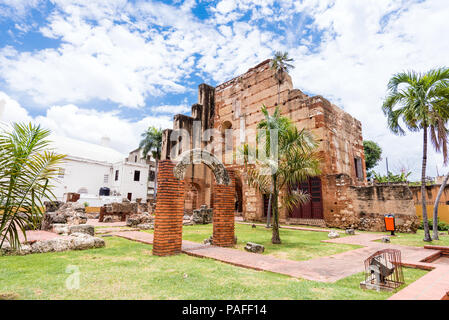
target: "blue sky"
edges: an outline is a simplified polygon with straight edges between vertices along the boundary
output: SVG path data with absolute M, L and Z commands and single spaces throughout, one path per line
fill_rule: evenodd
M 234 77 L 273 55 L 274 50 L 288 51 L 296 67 L 291 73 L 294 86 L 311 95 L 320 94 L 362 121 L 364 138 L 378 141 L 393 170 L 407 169 L 418 173 L 421 154 L 421 136 L 413 133 L 399 138 L 388 132 L 385 119 L 380 109 L 388 80 L 394 73 L 409 69 L 423 71 L 436 67 L 449 65 L 449 41 L 440 36 L 449 33 L 447 0 L 366 0 L 362 1 L 344 0 L 261 1 L 237 0 L 136 1 L 116 0 L 0 0 L 0 119 L 4 121 L 35 121 L 53 130 L 56 134 L 95 143 L 105 136 L 111 138 L 111 146 L 124 154 L 137 146 L 140 132 L 150 124 L 170 128 L 172 116 L 177 113 L 189 113 L 190 105 L 197 101 L 197 85 L 203 82 L 215 85 Z M 441 157 L 431 151 L 428 172 L 435 176 L 437 165 L 442 174 Z M 383 164 L 377 169 L 384 172 Z

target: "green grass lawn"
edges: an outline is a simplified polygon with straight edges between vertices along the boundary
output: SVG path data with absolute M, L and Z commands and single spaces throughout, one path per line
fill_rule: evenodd
M 318 257 L 327 256 L 359 248 L 362 247 L 355 245 L 324 243 L 320 241 L 328 239 L 326 232 L 300 231 L 298 230 L 280 229 L 280 236 L 282 243 L 281 245 L 272 245 L 271 240 L 272 230 L 261 226 L 254 228 L 250 225 L 240 224 L 235 224 L 235 233 L 238 239 L 236 248 L 243 250 L 247 242 L 254 242 L 265 246 L 265 253 L 279 258 L 293 260 L 307 260 Z M 202 242 L 212 234 L 212 224 L 206 225 L 183 226 L 183 240 L 188 240 L 196 242 Z
M 416 234 L 399 233 L 395 236 L 390 236 L 391 243 L 401 245 L 421 247 L 428 245 L 449 246 L 449 236 L 446 231 L 445 234 L 439 236 L 439 240 L 434 240 L 431 242 L 423 242 L 424 234 L 424 230 L 417 230 Z M 430 231 L 431 235 L 432 237 L 432 231 Z
M 0 256 L 0 298 L 35 299 L 343 299 L 387 299 L 391 293 L 360 290 L 359 284 L 363 279 L 363 274 L 357 274 L 333 283 L 323 283 L 293 278 L 268 272 L 261 272 L 233 266 L 209 259 L 202 259 L 181 254 L 169 257 L 157 257 L 151 255 L 152 246 L 119 238 L 105 238 L 106 248 L 67 252 L 35 254 L 24 256 Z M 67 289 L 66 282 L 68 277 L 73 277 L 73 273 L 65 273 L 72 265 L 79 269 L 80 281 L 80 289 Z M 404 269 L 406 284 L 409 284 L 425 274 L 422 270 Z M 286 233 L 283 239 L 287 245 L 294 235 Z M 185 227 L 186 235 L 191 232 Z M 192 233 L 189 238 L 196 238 Z M 196 239 L 203 237 L 197 234 Z M 260 239 L 267 237 L 262 235 Z

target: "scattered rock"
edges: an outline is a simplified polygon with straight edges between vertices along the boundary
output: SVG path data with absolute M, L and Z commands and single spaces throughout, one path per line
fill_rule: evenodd
M 264 251 L 264 246 L 262 245 L 250 242 L 247 242 L 246 246 L 244 248 L 246 251 L 254 253 L 263 253 Z
M 207 224 L 212 223 L 213 215 L 213 209 L 209 208 L 208 209 L 206 205 L 203 205 L 199 208 L 201 209 L 193 210 L 193 216 L 192 220 L 194 224 Z
M 352 228 L 348 228 L 350 229 L 346 229 L 345 232 L 346 234 L 351 235 L 355 235 L 355 230 Z
M 147 230 L 154 229 L 154 224 L 150 223 L 142 223 L 137 225 L 137 228 L 143 230 Z
M 65 202 L 59 201 L 44 201 L 44 204 L 46 212 L 54 212 L 58 210 L 64 203 Z
M 68 227 L 69 231 L 68 233 L 70 234 L 79 233 L 84 233 L 93 236 L 95 235 L 95 229 L 92 225 L 88 225 L 84 224 L 85 225 L 73 225 Z
M 331 230 L 328 234 L 328 238 L 333 239 L 341 237 L 339 236 L 341 235 L 337 232 L 332 230 L 332 232 Z
M 113 217 L 109 216 L 107 216 L 103 218 L 105 219 L 102 221 L 106 223 L 110 223 L 114 222 Z
M 52 225 L 52 229 L 51 231 L 58 234 L 62 234 L 66 235 L 69 234 L 69 226 L 68 224 L 64 224 L 56 223 Z
M 381 240 L 382 243 L 390 243 L 391 241 L 389 236 L 383 236 Z
M 68 202 L 60 206 L 56 211 L 52 212 L 46 212 L 43 217 L 42 221 L 41 230 L 52 230 L 52 224 L 65 224 L 74 225 L 85 224 L 87 221 L 87 217 L 84 205 L 72 202 Z
M 126 225 L 129 227 L 135 227 L 141 224 L 154 224 L 154 216 L 151 215 L 147 213 L 142 213 L 144 214 L 137 214 L 128 216 L 127 220 L 126 221 Z
M 203 243 L 207 245 L 212 245 L 213 243 L 213 238 L 212 234 L 209 238 L 204 240 Z
M 103 239 L 96 237 L 94 237 L 86 233 L 77 232 L 65 237 L 52 239 L 35 241 L 31 244 L 22 244 L 20 250 L 14 251 L 10 248 L 9 243 L 6 247 L 4 244 L 1 250 L 3 254 L 19 255 L 23 255 L 35 253 L 60 252 L 70 250 L 82 250 L 94 248 L 100 248 L 105 246 L 105 243 Z

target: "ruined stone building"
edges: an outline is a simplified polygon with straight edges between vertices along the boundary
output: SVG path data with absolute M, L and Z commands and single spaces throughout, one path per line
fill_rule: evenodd
M 319 141 L 319 154 L 322 160 L 322 174 L 302 183 L 298 187 L 312 195 L 309 204 L 299 206 L 290 212 L 283 208 L 280 213 L 281 223 L 301 223 L 342 227 L 350 226 L 373 230 L 381 230 L 383 226 L 383 215 L 386 210 L 393 210 L 406 230 L 416 222 L 411 191 L 398 187 L 383 187 L 367 186 L 361 123 L 356 119 L 321 96 L 309 96 L 294 88 L 290 76 L 286 75 L 285 79 L 280 88 L 280 110 L 282 115 L 290 118 L 299 129 L 308 128 Z M 247 221 L 263 221 L 267 211 L 268 197 L 248 186 L 245 180 L 244 166 L 236 161 L 238 150 L 242 143 L 254 141 L 257 124 L 264 118 L 260 108 L 264 104 L 272 115 L 278 99 L 278 84 L 268 59 L 239 76 L 215 87 L 204 84 L 199 85 L 198 103 L 192 106 L 191 116 L 179 114 L 174 116 L 173 130 L 164 130 L 162 159 L 174 159 L 185 151 L 195 148 L 203 148 L 221 157 L 227 169 L 233 171 L 236 178 L 235 187 L 236 211 Z M 187 212 L 197 208 L 204 204 L 213 207 L 213 176 L 211 170 L 203 164 L 192 164 L 184 179 L 186 189 L 185 208 Z M 232 135 L 225 134 L 227 129 L 232 129 Z M 198 134 L 202 135 L 202 139 L 194 139 Z

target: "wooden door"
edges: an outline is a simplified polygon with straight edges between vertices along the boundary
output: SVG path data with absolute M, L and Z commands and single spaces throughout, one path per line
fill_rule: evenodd
M 291 212 L 290 215 L 291 218 L 310 219 L 323 219 L 323 207 L 322 202 L 321 181 L 319 177 L 313 177 L 304 182 L 299 185 L 299 189 L 309 194 L 310 196 L 310 201 L 305 204 L 296 206 Z

